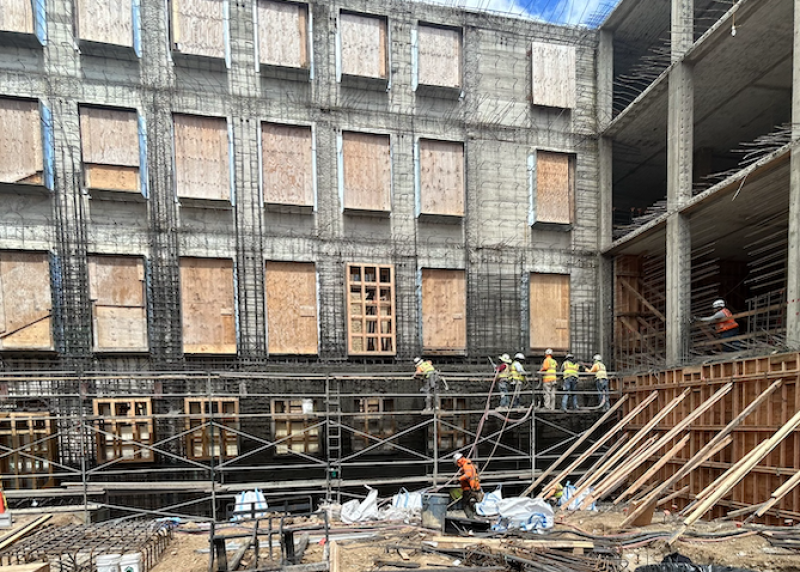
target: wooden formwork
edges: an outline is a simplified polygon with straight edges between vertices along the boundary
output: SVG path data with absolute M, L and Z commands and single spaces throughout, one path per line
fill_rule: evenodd
M 775 380 L 782 380 L 781 387 L 732 432 L 733 442 L 673 487 L 678 490 L 688 485 L 688 491 L 671 501 L 679 508 L 683 508 L 736 461 L 772 435 L 800 409 L 800 353 L 781 354 L 643 373 L 624 378 L 619 381 L 621 392 L 631 395 L 622 413 L 631 409 L 654 390 L 660 392 L 657 400 L 635 418 L 629 430 L 640 428 L 663 406 L 687 388 L 692 390 L 685 400 L 659 423 L 657 430 L 663 432 L 674 426 L 706 400 L 725 383 L 734 382 L 733 390 L 691 425 L 689 444 L 654 476 L 651 482 L 662 482 L 672 475 Z M 772 493 L 800 469 L 800 430 L 792 432 L 706 515 L 713 517 L 723 516 L 728 512 L 767 501 Z M 800 488 L 795 488 L 764 518 L 773 523 L 789 518 L 800 521 Z M 632 476 L 631 482 L 646 470 L 646 466 Z

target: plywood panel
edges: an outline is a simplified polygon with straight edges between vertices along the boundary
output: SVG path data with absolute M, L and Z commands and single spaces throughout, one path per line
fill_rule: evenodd
M 82 155 L 83 162 L 93 164 L 138 167 L 140 162 L 137 113 L 130 110 L 116 110 L 81 106 L 80 111 L 80 120 Z
M 264 197 L 266 203 L 312 206 L 314 202 L 314 179 L 312 133 L 311 127 L 282 125 L 270 123 L 262 123 L 262 138 Z
M 390 139 L 388 135 L 378 135 L 362 133 L 344 132 L 342 136 L 342 146 L 344 177 L 344 208 L 349 209 L 356 209 L 380 211 L 389 211 L 391 207 L 391 172 Z
M 268 337 L 268 349 L 270 354 L 317 354 L 318 348 L 316 271 L 314 263 L 268 262 L 266 266 L 266 290 Z
M 419 143 L 420 177 L 420 209 L 422 213 L 430 214 L 464 216 L 464 148 L 463 143 L 420 139 Z
M 138 167 L 131 167 L 98 165 L 84 164 L 84 174 L 86 187 L 92 189 L 99 189 L 138 193 L 140 190 L 140 176 Z
M 570 316 L 570 275 L 531 273 L 530 278 L 529 294 L 530 316 L 530 345 L 531 349 L 540 351 L 548 347 L 557 350 L 569 350 L 570 338 L 569 322 Z
M 37 101 L 0 98 L 0 165 L 0 182 L 5 183 L 27 182 L 32 183 L 41 182 L 41 174 L 43 170 L 43 157 L 39 105 Z
M 174 115 L 176 176 L 176 189 L 179 197 L 220 200 L 230 200 L 230 179 L 227 123 L 225 119 L 187 115 Z
M 536 161 L 536 222 L 542 222 L 568 224 L 572 222 L 572 194 L 573 180 L 570 154 L 538 151 Z
M 376 78 L 387 78 L 387 53 L 386 20 L 382 18 L 346 13 L 341 13 L 340 19 L 341 65 L 342 73 L 347 75 Z
M 304 4 L 297 4 L 289 2 L 265 0 L 259 0 L 257 4 L 259 57 L 261 63 L 278 66 L 297 68 L 309 68 L 307 29 L 308 31 L 308 6 Z
M 184 352 L 192 354 L 236 354 L 236 343 L 233 271 L 232 260 L 216 259 L 182 258 L 180 262 L 181 292 L 181 301 L 183 328 L 183 340 Z
M 533 42 L 531 51 L 532 57 L 532 96 L 533 104 L 537 105 L 573 109 L 576 105 L 576 52 L 573 46 Z
M 140 258 L 134 257 L 91 256 L 89 261 L 90 295 L 93 311 L 93 329 L 94 347 L 96 351 L 146 351 L 148 347 L 147 338 L 147 318 L 145 304 L 144 261 Z
M 418 84 L 455 88 L 460 87 L 462 74 L 461 39 L 461 31 L 420 25 L 418 33 L 418 63 L 419 69 Z
M 52 301 L 48 255 L 43 253 L 1 252 L 0 257 L 0 285 L 4 319 L 0 341 L 0 349 L 52 349 L 53 343 L 51 328 Z
M 133 46 L 133 33 L 132 0 L 77 0 L 78 22 L 78 35 L 80 39 L 96 42 L 127 46 Z
M 182 53 L 217 58 L 225 58 L 224 6 L 223 0 L 172 0 L 172 40 L 177 50 Z
M 95 305 L 93 309 L 94 347 L 95 351 L 148 351 L 147 325 L 146 308 L 134 307 L 104 306 Z
M 426 352 L 439 353 L 463 353 L 466 349 L 466 285 L 465 272 L 461 270 L 422 269 L 422 314 L 423 348 Z
M 34 18 L 31 0 L 4 0 L 0 6 L 0 30 L 24 33 L 34 33 Z

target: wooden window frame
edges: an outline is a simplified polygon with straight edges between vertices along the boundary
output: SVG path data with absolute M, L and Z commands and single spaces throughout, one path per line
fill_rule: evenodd
M 238 437 L 240 405 L 239 398 L 224 398 L 188 397 L 184 400 L 186 419 L 186 458 L 197 460 L 224 459 L 231 459 L 239 455 L 239 441 Z M 215 427 L 212 444 L 210 427 L 205 424 L 212 420 L 218 424 L 230 428 L 230 431 L 219 427 Z M 199 446 L 200 454 L 194 453 Z M 230 447 L 235 451 L 229 454 Z
M 437 433 L 438 449 L 441 452 L 455 451 L 468 445 L 469 415 L 457 412 L 467 411 L 467 399 L 463 397 L 446 397 L 442 396 L 439 398 L 440 408 Z M 432 430 L 428 436 L 428 445 L 430 451 L 434 450 L 433 435 Z
M 354 410 L 359 412 L 353 418 L 353 428 L 378 440 L 386 440 L 397 433 L 397 424 L 394 414 L 396 402 L 394 398 L 388 398 L 380 396 L 354 398 Z M 393 447 L 387 443 L 380 444 L 374 440 L 362 435 L 353 434 L 352 439 L 353 451 L 360 451 L 372 447 L 368 453 L 392 451 Z
M 346 292 L 348 355 L 365 356 L 374 355 L 391 356 L 396 355 L 396 341 L 395 272 L 394 265 L 347 263 L 346 268 Z M 388 324 L 387 331 L 383 331 L 383 324 Z
M 0 457 L 0 473 L 11 476 L 2 479 L 2 487 L 6 490 L 35 490 L 55 486 L 53 474 L 53 463 L 58 462 L 58 452 L 57 443 L 53 437 L 56 433 L 55 427 L 56 419 L 50 412 L 2 412 L 0 416 L 0 444 L 14 451 Z
M 308 455 L 315 455 L 321 453 L 321 431 L 319 427 L 309 431 L 309 428 L 318 423 L 316 415 L 302 412 L 304 399 L 273 399 L 271 403 L 273 436 L 275 441 L 283 441 L 275 445 L 275 456 L 287 456 L 297 453 L 291 448 L 300 443 L 303 448 L 302 453 Z M 285 436 L 278 437 L 281 428 L 285 428 Z
M 97 429 L 113 435 L 118 438 L 109 437 L 100 432 L 96 432 L 96 458 L 98 463 L 105 464 L 110 462 L 133 463 L 151 463 L 155 461 L 154 450 L 147 448 L 134 446 L 134 452 L 132 456 L 127 456 L 123 454 L 126 442 L 131 441 L 151 446 L 155 443 L 154 426 L 152 411 L 152 399 L 147 397 L 136 398 L 132 397 L 119 399 L 111 398 L 93 399 L 93 411 L 96 418 L 94 422 Z M 125 428 L 130 428 L 131 439 L 121 437 Z M 119 408 L 127 406 L 127 411 L 121 412 Z M 109 455 L 109 449 L 113 454 Z M 144 433 L 147 437 L 143 438 Z

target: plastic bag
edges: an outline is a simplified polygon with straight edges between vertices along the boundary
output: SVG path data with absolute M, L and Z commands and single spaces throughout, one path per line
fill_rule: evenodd
M 491 528 L 500 531 L 519 529 L 530 531 L 542 531 L 554 527 L 554 513 L 552 507 L 545 501 L 539 498 L 515 497 L 502 500 L 498 502 L 499 521 Z
M 366 498 L 360 502 L 354 499 L 343 504 L 341 510 L 341 521 L 347 524 L 350 524 L 372 520 L 376 520 L 380 517 L 377 505 L 377 490 L 371 489 Z
M 590 487 L 576 498 L 574 497 L 577 490 L 575 486 L 568 482 L 563 489 L 562 495 L 558 502 L 559 507 L 567 504 L 567 509 L 572 511 L 579 510 L 579 508 L 587 496 L 593 492 L 593 488 Z M 596 503 L 593 502 L 588 508 L 587 510 L 596 511 Z
M 237 494 L 235 498 L 235 503 L 234 514 L 231 520 L 236 521 L 248 518 L 260 518 L 266 516 L 266 511 L 268 507 L 267 503 L 263 494 L 258 488 L 253 491 L 245 491 Z
M 502 487 L 498 486 L 495 490 L 484 495 L 483 500 L 475 506 L 476 513 L 481 516 L 487 517 L 496 516 L 499 514 L 498 503 L 503 500 L 502 493 Z
M 637 567 L 634 572 L 753 572 L 743 568 L 714 565 L 702 565 L 694 564 L 691 559 L 679 553 L 675 552 L 668 555 L 663 558 L 661 564 L 647 565 Z

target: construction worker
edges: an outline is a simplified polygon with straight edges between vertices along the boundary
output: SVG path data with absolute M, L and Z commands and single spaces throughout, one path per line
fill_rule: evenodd
M 556 361 L 552 356 L 553 350 L 548 348 L 545 352 L 545 358 L 539 371 L 544 373 L 542 380 L 544 391 L 544 408 L 551 411 L 555 409 L 555 402 L 557 379 L 557 373 L 558 365 Z
M 726 302 L 722 299 L 717 299 L 712 303 L 712 308 L 715 312 L 712 316 L 706 317 L 693 317 L 693 321 L 715 324 L 715 329 L 719 338 L 724 340 L 739 335 L 739 325 L 733 317 L 732 313 L 726 306 Z M 723 351 L 737 351 L 741 349 L 740 340 L 723 343 Z
M 516 408 L 520 407 L 520 392 L 525 381 L 525 376 L 529 374 L 524 368 L 522 363 L 526 359 L 524 354 L 519 352 L 514 356 L 514 360 L 511 365 L 511 384 L 513 385 L 514 393 L 511 407 Z
M 591 373 L 595 373 L 595 380 L 598 393 L 599 405 L 605 412 L 610 408 L 609 385 L 608 376 L 606 367 L 602 362 L 602 357 L 599 353 L 593 356 L 594 363 L 589 371 Z
M 434 411 L 433 406 L 433 399 L 437 384 L 439 375 L 430 360 L 424 360 L 417 356 L 414 360 L 416 368 L 414 379 L 422 379 L 422 386 L 419 391 L 425 393 L 425 408 L 421 413 L 431 413 Z M 435 407 L 438 411 L 438 400 Z
M 475 518 L 476 515 L 475 506 L 483 500 L 483 493 L 480 486 L 480 482 L 477 470 L 469 459 L 458 452 L 454 454 L 453 459 L 458 468 L 457 478 L 460 484 L 462 496 L 461 495 L 463 509 L 467 518 Z
M 501 396 L 498 409 L 507 409 L 510 404 L 509 386 L 512 378 L 512 361 L 509 354 L 505 353 L 498 357 L 500 362 L 496 368 L 497 386 Z
M 569 408 L 568 405 L 571 397 L 573 410 L 578 410 L 578 405 L 576 392 L 578 385 L 578 374 L 580 366 L 574 360 L 574 355 L 568 352 L 561 367 L 562 375 L 562 389 L 564 393 L 562 398 L 561 409 L 566 412 Z

